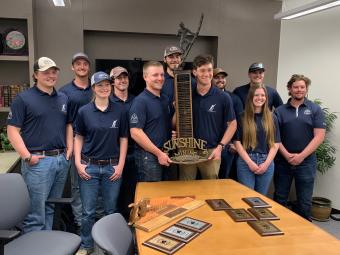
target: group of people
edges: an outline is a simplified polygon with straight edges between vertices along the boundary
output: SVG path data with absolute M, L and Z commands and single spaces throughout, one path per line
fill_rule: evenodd
M 321 108 L 306 98 L 311 81 L 303 75 L 293 75 L 287 84 L 290 97 L 284 105 L 277 91 L 263 84 L 265 69 L 262 63 L 253 63 L 248 70 L 250 82 L 235 89 L 233 93 L 225 90 L 227 73 L 221 68 L 214 68 L 213 56 L 200 54 L 193 60 L 192 107 L 194 138 L 205 140 L 210 159 L 196 164 L 175 165 L 162 149 L 164 143 L 170 139 L 175 125 L 174 91 L 174 72 L 182 63 L 182 50 L 176 46 L 168 46 L 164 52 L 164 65 L 157 61 L 149 61 L 143 67 L 143 75 L 146 85 L 144 91 L 135 97 L 129 93 L 129 71 L 123 67 L 114 67 L 109 74 L 100 71 L 93 74 L 90 80 L 90 60 L 85 53 L 77 53 L 72 58 L 71 67 L 76 77 L 57 92 L 55 88 L 60 69 L 52 59 L 43 56 L 34 63 L 34 86 L 18 95 L 12 103 L 7 128 L 9 140 L 22 159 L 21 171 L 30 193 L 31 209 L 23 224 L 24 232 L 52 228 L 54 207 L 45 201 L 51 197 L 61 197 L 67 176 L 70 169 L 73 202 L 72 207 L 82 240 L 78 255 L 89 254 L 94 249 L 91 231 L 96 219 L 96 211 L 102 207 L 105 216 L 119 210 L 123 213 L 128 213 L 127 205 L 133 201 L 135 182 L 171 180 L 196 180 L 198 170 L 202 179 L 228 178 L 234 161 L 239 182 L 266 195 L 274 174 L 274 200 L 286 206 L 291 184 L 295 178 L 297 198 L 297 213 L 309 220 L 316 165 L 315 150 L 325 137 L 324 117 Z

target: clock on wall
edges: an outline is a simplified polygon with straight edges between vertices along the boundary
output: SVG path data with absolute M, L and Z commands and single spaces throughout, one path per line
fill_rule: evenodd
M 4 55 L 27 55 L 27 43 L 26 36 L 20 31 L 16 29 L 7 29 L 4 34 L 3 32 L 2 44 L 3 48 L 2 53 Z

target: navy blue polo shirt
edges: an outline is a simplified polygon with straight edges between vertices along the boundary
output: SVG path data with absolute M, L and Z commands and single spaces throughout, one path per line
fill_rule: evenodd
M 291 153 L 301 153 L 314 137 L 314 129 L 319 128 L 326 129 L 325 125 L 324 116 L 323 112 L 320 106 L 307 99 L 297 108 L 296 108 L 290 104 L 290 98 L 287 103 L 279 107 L 275 111 L 279 125 L 282 143 L 287 150 Z
M 111 158 L 119 158 L 120 149 L 120 138 L 128 136 L 127 120 L 124 108 L 120 105 L 109 100 L 109 106 L 104 112 L 97 108 L 94 102 L 91 102 L 81 107 L 78 112 L 76 119 L 76 126 L 75 133 L 84 137 L 84 142 L 81 153 L 90 158 L 98 160 L 103 160 Z
M 31 88 L 17 95 L 17 96 L 12 103 L 10 112 L 8 116 L 7 124 L 21 129 L 21 135 L 26 147 L 30 151 L 34 151 L 60 149 L 66 148 L 66 124 L 71 122 L 72 120 L 67 108 L 67 98 L 65 95 L 54 90 L 51 95 L 42 91 L 36 86 Z
M 241 100 L 238 96 L 233 93 L 229 91 L 225 91 L 231 98 L 232 99 L 233 107 L 235 114 L 235 116 L 237 116 L 243 112 L 243 105 Z
M 268 106 L 271 111 L 274 108 L 272 107 L 276 108 L 283 104 L 283 102 L 280 96 L 276 90 L 269 86 L 265 86 L 268 94 Z M 235 88 L 236 89 L 232 92 L 235 94 L 241 99 L 243 106 L 243 110 L 245 105 L 247 96 L 250 88 L 250 84 L 248 82 L 248 84 Z
M 210 90 L 203 96 L 197 93 L 197 89 L 193 89 L 192 96 L 193 119 L 194 137 L 197 139 L 202 139 L 207 141 L 207 148 L 212 148 L 216 147 L 221 140 L 226 130 L 227 126 L 227 122 L 233 121 L 235 117 L 232 101 L 229 95 L 214 86 L 211 86 Z
M 263 114 L 261 113 L 255 113 L 254 117 L 256 125 L 256 136 L 257 144 L 255 149 L 251 150 L 252 149 L 247 149 L 248 154 L 249 153 L 255 153 L 268 154 L 270 149 L 266 140 L 266 133 L 264 129 L 262 124 Z M 236 135 L 234 140 L 239 141 L 242 143 L 243 130 L 242 123 L 242 118 L 243 114 L 239 114 L 237 119 L 238 123 Z M 275 130 L 274 139 L 275 143 L 280 143 L 281 141 L 279 128 L 277 119 L 274 113 L 273 116 L 273 120 L 275 128 Z
M 132 104 L 129 114 L 129 118 L 130 128 L 138 128 L 142 129 L 154 145 L 161 148 L 165 142 L 171 138 L 171 119 L 174 113 L 174 109 L 172 104 L 167 96 L 162 93 L 160 97 L 157 96 L 151 93 L 149 90 L 145 89 L 144 91 L 135 98 Z
M 126 101 L 124 101 L 119 98 L 115 95 L 114 94 L 110 96 L 110 100 L 111 100 L 115 103 L 120 104 L 124 109 L 126 113 L 126 117 L 128 120 L 129 116 L 129 111 L 132 105 L 133 99 L 134 101 L 135 96 L 128 94 L 128 97 Z M 135 144 L 132 138 L 131 137 L 130 132 L 128 132 L 128 154 L 134 153 L 133 152 L 134 144 Z M 128 131 L 129 129 L 129 123 L 128 125 Z
M 75 85 L 74 80 L 62 87 L 62 88 L 58 91 L 63 93 L 68 97 L 69 105 L 69 109 L 68 109 L 72 118 L 72 122 L 74 123 L 75 121 L 76 115 L 80 107 L 90 102 L 92 98 L 93 93 L 90 85 L 90 81 L 88 82 L 89 86 L 88 87 L 84 89 Z
M 167 96 L 170 100 L 171 102 L 175 101 L 175 97 L 174 82 L 174 78 L 171 76 L 166 72 L 165 71 L 164 78 L 164 83 L 161 92 Z M 195 78 L 191 76 L 191 80 L 192 88 L 193 90 L 196 86 L 196 80 Z

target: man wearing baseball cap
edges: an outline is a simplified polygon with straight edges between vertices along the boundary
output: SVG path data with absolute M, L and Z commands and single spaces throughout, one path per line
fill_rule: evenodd
M 166 95 L 173 103 L 174 99 L 174 70 L 178 69 L 182 63 L 182 56 L 183 52 L 182 51 L 179 47 L 175 46 L 169 46 L 165 48 L 164 53 L 164 62 L 166 66 L 166 71 L 164 77 L 164 84 L 162 89 L 162 93 Z
M 265 69 L 263 63 L 259 62 L 254 62 L 256 63 L 251 64 L 248 70 L 248 76 L 250 80 L 251 81 L 247 84 L 242 86 L 237 87 L 233 92 L 235 94 L 240 97 L 244 107 L 250 86 L 257 84 L 263 84 Z M 271 110 L 283 104 L 281 97 L 275 89 L 269 86 L 266 86 L 266 87 L 268 94 L 268 105 Z
M 213 71 L 213 81 L 215 85 L 216 86 L 230 96 L 233 104 L 233 108 L 235 113 L 235 116 L 239 115 L 243 110 L 243 106 L 241 101 L 239 97 L 233 93 L 227 90 L 226 91 L 227 82 L 226 78 L 228 75 L 226 71 L 225 71 L 221 68 L 215 68 Z M 234 143 L 229 143 L 223 149 L 221 153 L 221 164 L 219 172 L 219 178 L 229 178 L 229 174 L 236 154 L 236 149 L 233 144 Z
M 124 215 L 124 217 L 128 218 L 130 210 L 129 211 L 128 205 L 134 202 L 135 187 L 137 180 L 137 173 L 135 165 L 134 154 L 134 150 L 135 144 L 133 140 L 129 134 L 128 141 L 128 148 L 124 167 L 122 181 L 118 203 L 118 208 L 120 212 Z M 129 73 L 124 67 L 118 66 L 111 69 L 110 75 L 113 85 L 113 93 L 111 97 L 112 101 L 124 107 L 127 115 L 131 107 L 134 97 L 128 90 L 129 86 Z
M 12 104 L 8 117 L 7 124 L 8 137 L 12 145 L 22 159 L 21 169 L 22 175 L 28 187 L 31 203 L 30 211 L 25 219 L 23 223 L 23 229 L 25 233 L 38 230 L 52 230 L 53 221 L 54 207 L 45 201 L 49 198 L 60 198 L 62 194 L 67 176 L 69 165 L 69 159 L 72 153 L 72 134 L 71 117 L 68 111 L 67 97 L 63 94 L 56 91 L 55 88 L 59 72 L 59 68 L 52 59 L 46 57 L 42 57 L 35 61 L 33 78 L 35 83 L 33 87 L 17 95 Z
M 76 116 L 79 108 L 84 105 L 90 102 L 92 97 L 92 91 L 89 78 L 90 72 L 90 61 L 87 55 L 83 52 L 79 52 L 74 54 L 71 60 L 71 69 L 74 73 L 74 79 L 68 83 L 63 86 L 59 91 L 63 93 L 68 97 L 69 105 L 69 110 L 73 123 L 75 122 Z M 71 204 L 75 222 L 75 223 L 79 229 L 81 224 L 82 206 L 80 198 L 79 190 L 78 175 L 75 165 L 74 161 L 74 157 L 72 157 L 70 168 L 71 184 L 71 191 L 73 200 Z

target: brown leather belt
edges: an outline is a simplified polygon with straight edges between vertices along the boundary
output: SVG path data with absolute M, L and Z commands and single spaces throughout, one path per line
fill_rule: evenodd
M 98 160 L 91 158 L 88 157 L 84 155 L 81 155 L 81 159 L 87 164 L 102 165 L 106 165 L 110 164 L 113 165 L 117 165 L 118 163 L 118 158 L 111 158 L 103 160 Z
M 64 153 L 65 151 L 65 149 L 56 149 L 54 150 L 50 150 L 34 151 L 30 151 L 31 155 L 32 154 L 47 156 L 57 156 Z

